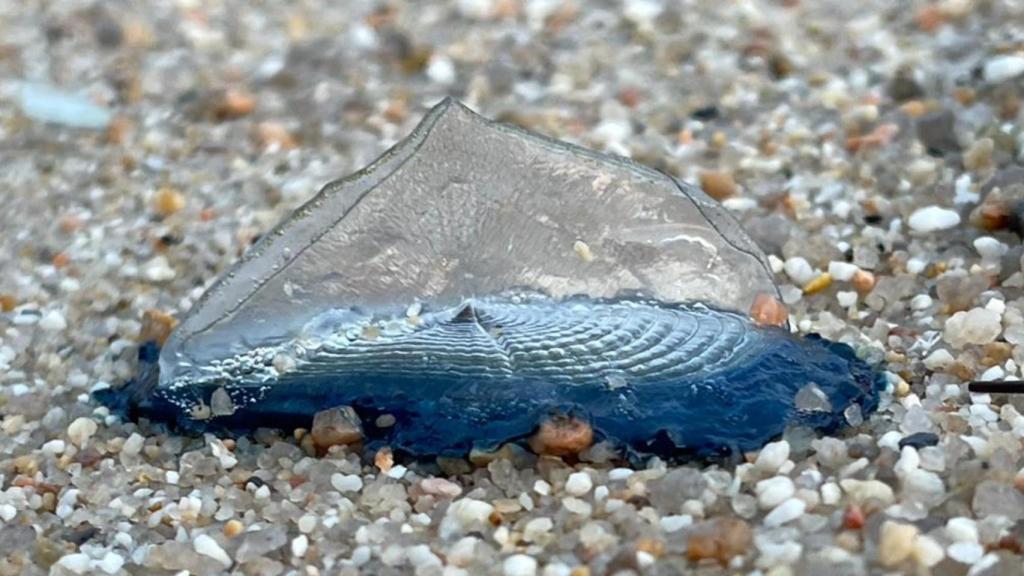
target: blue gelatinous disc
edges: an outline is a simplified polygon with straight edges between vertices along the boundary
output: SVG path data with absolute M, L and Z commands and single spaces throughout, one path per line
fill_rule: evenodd
M 360 173 L 331 184 L 272 231 L 197 301 L 162 349 L 144 346 L 139 377 L 128 387 L 105 395 L 137 414 L 174 422 L 186 430 L 308 427 L 315 412 L 341 405 L 354 406 L 370 436 L 417 455 L 459 453 L 525 437 L 550 415 L 570 413 L 590 422 L 598 437 L 641 451 L 704 455 L 755 448 L 795 423 L 829 430 L 843 424 L 843 412 L 856 403 L 863 415 L 875 409 L 881 378 L 842 344 L 794 336 L 783 328 L 756 326 L 746 315 L 758 297 L 778 295 L 762 253 L 718 203 L 674 179 L 624 159 L 605 156 L 483 119 L 448 99 L 432 110 L 412 134 Z M 395 415 L 395 426 L 374 429 L 375 415 Z
M 756 448 L 794 423 L 831 430 L 843 424 L 843 410 L 856 403 L 865 414 L 875 408 L 880 378 L 846 346 L 815 338 L 799 338 L 780 328 L 755 326 L 745 315 L 694 305 L 672 305 L 636 300 L 607 301 L 576 298 L 561 301 L 521 296 L 469 300 L 455 307 L 396 318 L 376 318 L 349 311 L 330 311 L 315 319 L 296 340 L 280 346 L 261 348 L 205 369 L 205 374 L 161 387 L 138 407 L 145 413 L 175 417 L 181 426 L 198 430 L 308 425 L 310 415 L 328 406 L 351 405 L 368 423 L 384 412 L 396 416 L 397 424 L 370 433 L 393 447 L 416 454 L 464 454 L 472 447 L 490 447 L 526 436 L 553 413 L 567 413 L 591 423 L 598 437 L 641 451 L 706 456 Z M 198 409 L 215 405 L 214 392 L 230 399 L 230 414 L 196 416 Z M 798 394 L 809 389 L 821 392 L 820 402 L 801 409 Z

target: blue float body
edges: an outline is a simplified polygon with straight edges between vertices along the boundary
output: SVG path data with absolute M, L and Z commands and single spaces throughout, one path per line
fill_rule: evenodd
M 456 367 L 433 364 L 430 370 L 417 370 L 385 361 L 358 368 L 330 356 L 257 383 L 210 381 L 174 386 L 156 386 L 157 349 L 151 343 L 140 350 L 140 377 L 133 386 L 105 394 L 107 403 L 117 404 L 140 416 L 171 423 L 185 431 L 245 432 L 259 427 L 309 427 L 314 413 L 334 406 L 351 405 L 362 419 L 369 442 L 416 455 L 464 455 L 472 448 L 488 449 L 529 436 L 543 420 L 553 415 L 572 415 L 591 423 L 597 438 L 633 451 L 675 457 L 711 457 L 757 449 L 793 424 L 831 432 L 845 425 L 844 410 L 857 403 L 865 416 L 875 409 L 885 378 L 856 356 L 850 347 L 815 336 L 799 337 L 781 328 L 756 326 L 737 314 L 709 309 L 646 304 L 644 313 L 697 313 L 699 322 L 721 322 L 723 318 L 740 327 L 742 337 L 727 344 L 744 349 L 717 351 L 714 361 L 686 372 L 670 366 L 648 376 L 632 374 L 624 384 L 610 386 L 588 377 L 551 373 L 541 378 L 527 370 L 497 372 L 462 363 Z M 183 406 L 209 402 L 218 387 L 227 387 L 237 400 L 258 387 L 259 401 L 241 402 L 234 414 L 196 421 Z M 813 382 L 828 398 L 829 410 L 798 411 L 796 393 Z M 380 414 L 392 414 L 395 425 L 378 430 L 373 423 Z M 601 307 L 608 303 L 584 302 L 584 306 Z

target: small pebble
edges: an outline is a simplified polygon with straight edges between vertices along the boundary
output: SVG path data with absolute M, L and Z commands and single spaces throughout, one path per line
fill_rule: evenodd
M 67 429 L 67 433 L 68 437 L 73 444 L 79 448 L 84 447 L 89 440 L 97 431 L 98 427 L 95 421 L 86 417 L 79 417 L 70 424 Z
M 65 330 L 67 327 L 67 323 L 62 313 L 56 310 L 51 310 L 42 316 L 38 323 L 39 327 L 49 332 L 57 332 Z
M 912 213 L 908 220 L 908 224 L 913 231 L 925 233 L 950 229 L 956 227 L 960 222 L 960 216 L 956 211 L 936 206 L 928 206 L 919 209 Z
M 780 504 L 765 516 L 763 524 L 767 527 L 777 527 L 797 519 L 803 515 L 806 509 L 807 505 L 804 500 L 797 498 L 790 498 Z
M 882 524 L 878 549 L 879 560 L 884 566 L 893 567 L 910 557 L 914 550 L 915 542 L 918 536 L 919 532 L 915 526 L 891 521 L 887 521 Z
M 506 576 L 534 576 L 537 571 L 538 564 L 536 560 L 530 556 L 523 554 L 515 554 L 505 559 L 502 565 L 503 574 Z
M 738 188 L 731 174 L 721 171 L 705 171 L 700 173 L 700 185 L 703 191 L 710 197 L 720 201 L 735 197 L 738 193 Z
M 576 472 L 571 474 L 566 482 L 565 487 L 566 492 L 577 497 L 587 494 L 593 486 L 592 481 L 588 473 L 583 472 Z
M 1024 55 L 1014 54 L 1007 54 L 993 57 L 986 61 L 983 66 L 983 75 L 986 82 L 993 83 L 998 83 L 1012 79 L 1024 73 Z
M 772 473 L 776 473 L 789 457 L 790 453 L 790 445 L 785 439 L 765 445 L 759 453 L 754 464 L 756 468 L 765 472 Z
M 205 534 L 199 534 L 193 538 L 193 546 L 196 552 L 200 554 L 211 558 L 220 563 L 225 568 L 232 566 L 232 560 L 220 545 L 211 537 Z

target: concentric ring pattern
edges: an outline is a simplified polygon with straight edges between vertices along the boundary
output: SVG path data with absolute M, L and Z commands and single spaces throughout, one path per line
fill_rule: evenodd
M 429 311 L 400 322 L 346 315 L 315 342 L 286 342 L 280 349 L 304 348 L 296 365 L 280 373 L 265 368 L 274 354 L 262 353 L 219 365 L 206 377 L 159 388 L 149 409 L 157 412 L 175 406 L 182 427 L 201 430 L 307 426 L 311 414 L 330 406 L 352 405 L 362 418 L 371 440 L 416 454 L 462 454 L 473 448 L 488 448 L 529 435 L 545 418 L 566 413 L 590 422 L 599 438 L 632 450 L 673 455 L 711 455 L 755 448 L 795 424 L 830 430 L 844 424 L 844 411 L 855 403 L 864 414 L 874 409 L 881 379 L 846 346 L 814 337 L 799 338 L 780 328 L 756 326 L 745 316 L 697 305 L 667 305 L 645 300 L 609 300 L 488 297 L 468 300 L 455 307 Z M 238 410 L 206 420 L 190 417 L 186 407 L 209 404 L 215 390 L 225 390 Z M 810 385 L 825 395 L 827 409 L 800 410 L 796 394 Z M 395 415 L 396 425 L 378 431 L 369 424 L 384 413 Z

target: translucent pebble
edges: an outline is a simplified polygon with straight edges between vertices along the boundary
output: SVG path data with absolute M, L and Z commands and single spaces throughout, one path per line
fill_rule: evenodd
M 452 502 L 449 506 L 440 526 L 439 531 L 442 538 L 448 538 L 454 535 L 463 534 L 475 530 L 482 530 L 487 524 L 490 517 L 494 510 L 493 504 L 470 498 L 463 498 Z
M 537 570 L 538 564 L 536 560 L 530 556 L 523 554 L 516 554 L 506 558 L 502 565 L 502 568 L 504 576 L 534 576 Z
M 231 566 L 232 560 L 221 546 L 211 536 L 204 534 L 199 534 L 194 537 L 193 542 L 194 549 L 198 553 L 211 558 L 215 560 L 227 568 Z
M 357 475 L 349 475 L 338 473 L 336 473 L 331 476 L 331 485 L 337 490 L 342 493 L 351 492 L 357 492 L 363 488 L 363 480 Z
M 72 443 L 79 447 L 83 447 L 96 432 L 98 427 L 95 421 L 90 418 L 84 417 L 79 417 L 70 424 L 67 429 L 67 434 Z
M 960 222 L 960 216 L 956 211 L 936 206 L 929 206 L 919 209 L 912 213 L 907 222 L 911 229 L 917 232 L 925 233 L 949 229 L 957 226 Z
M 798 498 L 790 498 L 780 504 L 765 516 L 763 524 L 767 527 L 774 527 L 783 525 L 796 519 L 803 515 L 806 509 L 806 503 L 802 500 Z
M 944 329 L 944 339 L 956 348 L 961 348 L 969 344 L 987 344 L 996 339 L 1002 331 L 1002 323 L 1000 314 L 985 308 L 974 308 L 966 312 L 962 311 L 956 313 L 947 320 Z
M 243 563 L 262 557 L 284 546 L 288 541 L 285 528 L 280 525 L 272 525 L 259 530 L 251 530 L 246 532 L 239 537 L 241 542 L 235 553 L 235 558 L 238 562 Z
M 832 410 L 832 406 L 828 397 L 822 389 L 815 383 L 810 383 L 799 390 L 794 399 L 795 405 L 798 410 L 812 412 L 828 412 Z
M 98 129 L 106 128 L 113 118 L 110 111 L 95 104 L 89 98 L 64 91 L 54 86 L 32 82 L 21 82 L 18 102 L 24 114 L 36 121 L 63 125 L 75 128 Z
M 759 504 L 764 509 L 771 509 L 793 496 L 795 492 L 795 486 L 793 482 L 790 478 L 783 476 L 778 476 L 760 481 L 755 486 Z
M 862 411 L 859 404 L 852 404 L 844 410 L 844 416 L 847 422 L 851 426 L 860 426 L 864 421 Z
M 950 545 L 947 549 L 947 554 L 952 560 L 969 565 L 973 565 L 979 561 L 984 554 L 984 548 L 979 544 L 975 542 L 968 542 L 958 541 Z
M 756 468 L 763 471 L 773 473 L 779 470 L 789 457 L 790 453 L 790 444 L 785 439 L 765 445 L 758 454 L 754 464 Z
M 574 496 L 581 496 L 589 492 L 593 485 L 591 478 L 586 472 L 576 472 L 571 474 L 566 482 L 565 487 L 566 492 Z

